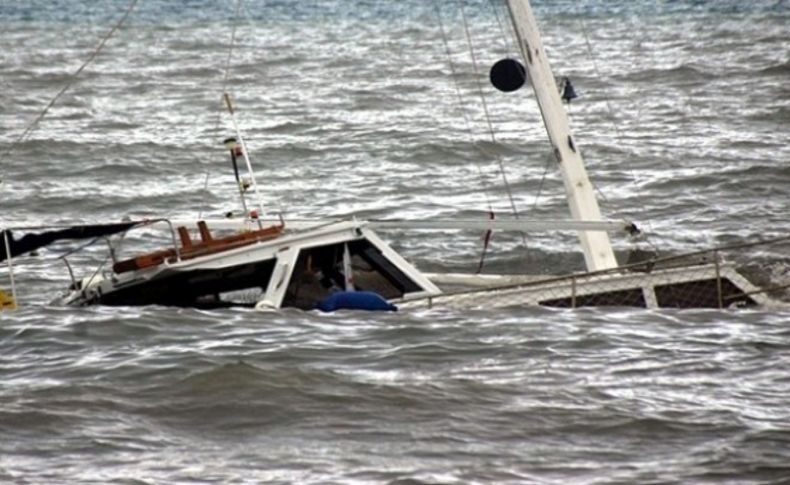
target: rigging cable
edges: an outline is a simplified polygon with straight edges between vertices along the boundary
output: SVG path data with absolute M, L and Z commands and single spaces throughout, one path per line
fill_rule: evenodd
M 490 0 L 489 3 L 493 12 L 502 37 L 506 55 L 513 51 L 518 51 L 518 43 L 513 28 L 505 29 L 500 16 L 498 5 L 502 6 L 503 10 L 505 8 L 503 3 L 496 0 Z M 546 161 L 535 198 L 532 209 L 536 210 L 539 199 L 542 192 L 547 175 L 552 161 L 556 160 L 552 151 Z M 503 39 L 508 39 L 512 45 L 508 45 L 508 41 Z M 502 15 L 507 17 L 507 14 Z
M 580 17 L 579 21 L 587 50 L 593 65 L 593 69 L 598 79 L 603 79 L 599 70 L 596 56 L 591 44 L 584 19 Z M 609 97 L 604 89 L 602 91 L 603 97 L 609 116 L 611 122 L 614 128 L 620 146 L 624 146 L 624 137 L 621 129 L 616 121 Z M 631 175 L 632 181 L 634 185 L 638 185 L 638 178 L 632 166 L 629 163 L 628 171 Z M 603 197 L 606 202 L 608 200 L 598 187 L 593 184 L 599 194 Z M 647 238 L 647 233 L 643 233 L 644 237 L 648 244 L 655 248 L 654 244 Z M 653 227 L 649 219 L 645 221 L 648 227 Z
M 593 68 L 598 79 L 602 79 L 599 72 L 596 59 L 592 50 L 586 30 L 586 27 L 583 20 L 580 19 L 581 30 L 585 39 L 585 43 L 593 64 Z M 604 91 L 603 93 L 604 100 L 611 120 L 614 126 L 618 138 L 622 145 L 622 135 L 620 129 L 614 121 L 613 112 L 608 97 Z M 591 180 L 590 183 L 602 199 L 608 203 L 608 199 L 598 185 Z M 570 116 L 570 101 L 568 101 L 568 113 Z
M 503 5 L 499 0 L 490 0 L 489 3 L 493 12 L 502 37 L 503 49 L 506 55 L 511 52 L 518 51 L 518 45 L 511 29 L 505 29 L 502 21 L 500 17 L 500 13 L 497 4 Z M 509 45 L 508 40 L 509 40 L 512 45 Z
M 214 137 L 219 138 L 219 129 L 223 112 L 225 109 L 225 94 L 229 75 L 230 63 L 235 42 L 239 13 L 244 0 L 237 0 L 236 6 L 232 23 L 232 28 L 230 41 L 225 62 L 223 79 L 221 88 L 220 105 L 217 114 L 215 125 L 213 130 Z M 203 193 L 207 192 L 209 179 L 211 171 L 210 165 L 206 170 L 203 187 Z M 201 205 L 198 218 L 202 219 L 203 208 Z
M 546 157 L 546 162 L 544 165 L 544 170 L 541 177 L 538 188 L 533 205 L 533 210 L 537 209 L 539 198 L 541 196 L 543 187 L 551 164 L 552 162 L 556 162 L 556 159 L 553 153 Z
M 282 197 L 276 194 L 276 193 L 273 189 L 271 194 L 269 194 L 269 198 L 273 200 L 277 207 L 277 215 L 281 224 L 284 224 L 284 217 L 285 211 L 282 202 Z M 239 1 L 242 7 L 238 10 L 242 13 L 237 13 L 237 16 L 243 14 L 244 16 L 244 20 L 248 27 L 254 28 L 253 16 L 248 7 L 248 3 L 246 3 L 242 0 Z M 254 173 L 250 165 L 249 172 L 250 178 L 253 183 L 253 190 L 258 193 L 258 185 L 254 178 Z M 259 194 L 258 196 L 261 210 L 263 213 L 263 204 Z M 228 60 L 228 68 L 229 70 L 231 57 L 229 55 Z M 249 158 L 249 153 L 245 153 L 245 158 Z M 245 141 L 250 139 L 245 137 Z M 230 117 L 233 121 L 233 116 Z
M 451 52 L 444 25 L 441 19 L 441 11 L 438 3 L 434 2 L 435 9 L 444 47 L 452 77 L 456 93 L 458 104 L 463 117 L 466 130 L 472 141 L 473 145 L 475 144 L 470 120 L 463 102 L 462 92 L 458 80 L 458 74 L 451 56 Z M 483 181 L 484 177 L 483 171 L 479 162 L 474 162 L 480 176 L 480 181 L 489 211 L 493 212 L 492 204 L 489 195 L 489 191 Z
M 26 128 L 22 133 L 9 147 L 0 158 L 0 160 L 4 160 L 11 154 L 18 144 L 22 142 L 35 128 L 62 95 L 76 82 L 78 77 L 82 72 L 96 57 L 101 52 L 105 45 L 117 30 L 121 27 L 133 10 L 138 2 L 138 0 L 132 0 L 121 18 L 102 39 L 98 46 L 96 47 L 88 58 L 74 73 L 66 84 L 49 102 L 39 114 Z
M 493 144 L 497 143 L 495 132 L 486 101 L 485 94 L 480 81 L 480 73 L 472 40 L 465 8 L 462 0 L 456 0 L 462 16 L 465 34 L 475 75 L 475 81 L 482 105 L 489 133 Z M 505 169 L 504 163 L 500 154 L 494 153 L 496 158 L 514 217 L 518 220 L 519 216 Z M 521 235 L 524 248 L 527 249 L 526 235 L 522 231 Z
M 602 79 L 602 77 L 599 70 L 596 56 L 591 44 L 584 19 L 579 18 L 579 23 L 585 41 L 585 45 L 593 65 L 593 69 L 598 79 Z M 622 145 L 623 135 L 619 126 L 615 120 L 614 113 L 609 98 L 602 89 L 602 93 L 607 110 L 610 117 L 610 120 L 620 142 Z M 637 178 L 636 175 L 631 169 L 632 177 L 636 183 Z
M 452 59 L 452 55 L 447 37 L 441 17 L 441 10 L 438 3 L 434 2 L 435 11 L 451 73 L 459 107 L 463 117 L 466 130 L 469 135 L 473 145 L 476 145 L 470 121 L 463 102 L 462 94 L 455 65 Z M 494 211 L 486 184 L 484 182 L 484 175 L 480 162 L 476 161 L 474 163 L 478 171 L 480 182 L 491 219 L 495 218 Z M 484 235 L 483 249 L 479 263 L 477 273 L 482 271 L 488 246 L 489 246 L 492 234 L 492 230 L 489 229 Z
M 492 123 L 485 96 L 480 80 L 480 73 L 474 48 L 471 38 L 468 21 L 462 0 L 457 0 L 463 20 L 466 39 L 469 49 L 475 76 L 476 87 L 480 96 L 486 123 L 492 143 L 497 144 L 494 127 Z M 511 207 L 516 218 L 518 218 L 518 213 L 507 176 L 502 158 L 499 154 L 494 154 L 497 160 Z
M 214 131 L 216 136 L 219 131 L 219 126 L 221 122 L 222 113 L 225 108 L 225 94 L 229 78 L 230 64 L 235 44 L 239 13 L 244 0 L 237 0 L 236 8 L 234 14 L 232 25 L 231 36 L 225 61 L 220 100 L 220 107 L 218 111 Z

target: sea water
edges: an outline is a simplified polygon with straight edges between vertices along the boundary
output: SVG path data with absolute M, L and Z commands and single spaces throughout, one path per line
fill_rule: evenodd
M 77 247 L 73 242 L 14 259 L 20 311 L 0 313 L 0 483 L 77 483 L 787 483 L 790 479 L 790 311 L 748 311 L 510 308 L 377 314 L 159 308 L 64 308 L 49 304 L 71 281 L 58 256 Z M 487 85 L 487 71 L 496 60 L 517 54 L 501 1 L 366 0 L 195 2 L 142 1 L 76 79 L 72 77 L 126 11 L 126 0 L 0 2 L 0 226 L 108 222 L 127 217 L 216 217 L 239 210 L 232 168 L 220 142 L 234 133 L 220 96 L 230 92 L 256 169 L 265 212 L 292 217 L 448 218 L 511 214 L 507 185 L 522 218 L 568 218 L 562 184 L 530 89 L 503 95 Z M 543 1 L 534 4 L 556 75 L 571 77 L 579 96 L 567 109 L 606 217 L 632 220 L 649 232 L 652 245 L 667 253 L 788 234 L 790 90 L 790 4 L 785 1 Z M 573 233 L 520 235 L 497 232 L 487 253 L 485 271 L 577 269 L 581 261 Z M 383 231 L 382 236 L 423 271 L 475 271 L 482 252 L 482 233 Z M 100 243 L 70 257 L 76 272 L 88 275 L 106 256 Z M 787 277 L 788 255 L 771 252 L 756 255 L 771 273 Z M 72 83 L 24 139 L 17 140 L 53 98 Z M 618 255 L 628 252 L 630 241 L 613 237 Z M 7 271 L 2 270 L 0 288 L 11 289 Z

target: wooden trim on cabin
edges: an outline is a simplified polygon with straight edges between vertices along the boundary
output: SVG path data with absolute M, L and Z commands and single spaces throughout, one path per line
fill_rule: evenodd
M 181 260 L 186 260 L 234 249 L 261 241 L 272 239 L 281 235 L 284 229 L 283 225 L 269 227 L 253 231 L 248 231 L 217 239 L 213 238 L 205 221 L 198 221 L 198 227 L 201 237 L 201 242 L 196 243 L 192 241 L 186 228 L 182 226 L 177 229 L 181 240 Z M 177 254 L 175 249 L 164 249 L 141 255 L 125 260 L 119 261 L 113 265 L 113 271 L 118 274 L 160 265 L 166 261 L 175 262 Z

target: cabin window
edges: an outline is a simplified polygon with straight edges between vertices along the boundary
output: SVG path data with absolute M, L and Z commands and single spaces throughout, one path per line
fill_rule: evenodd
M 719 289 L 716 278 L 712 279 L 663 285 L 656 285 L 655 290 L 658 307 L 679 308 L 719 308 Z M 756 302 L 728 279 L 721 278 L 721 296 L 723 307 L 738 307 L 755 306 Z
M 229 305 L 253 305 L 268 286 L 274 267 L 274 259 L 258 263 L 242 265 L 220 270 L 210 270 L 202 274 L 198 272 L 190 277 L 187 285 L 195 289 L 195 293 L 199 295 L 198 301 L 216 301 L 218 306 Z
M 643 292 L 641 288 L 613 291 L 581 295 L 577 295 L 574 302 L 572 298 L 564 298 L 541 301 L 539 304 L 544 306 L 566 308 L 578 307 L 595 306 L 609 306 L 632 307 L 638 307 L 645 308 L 646 304 Z
M 164 272 L 144 285 L 132 285 L 104 295 L 102 303 L 112 305 L 124 305 L 157 304 L 171 306 L 210 308 L 217 308 L 233 306 L 253 306 L 267 287 L 273 271 L 275 259 L 219 269 L 195 269 L 190 271 Z
M 421 291 L 421 287 L 414 282 L 391 262 L 385 258 L 381 251 L 366 240 L 347 242 L 301 250 L 297 259 L 283 302 L 282 307 L 294 307 L 304 309 L 311 309 L 335 291 L 345 290 L 345 276 L 343 272 L 343 262 L 344 246 L 348 243 L 352 274 L 352 280 L 356 290 L 375 292 L 387 299 L 400 298 L 406 293 Z

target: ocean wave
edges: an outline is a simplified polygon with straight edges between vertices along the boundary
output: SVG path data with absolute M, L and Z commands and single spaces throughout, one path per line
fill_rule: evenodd
M 757 72 L 762 74 L 769 75 L 781 76 L 790 74 L 790 61 L 785 62 L 781 63 L 768 67 L 764 68 Z
M 782 308 L 754 311 L 524 308 L 325 314 L 292 310 L 264 314 L 247 309 L 197 310 L 153 306 L 64 308 L 49 303 L 72 282 L 59 256 L 78 245 L 66 244 L 13 260 L 21 310 L 0 313 L 0 389 L 1 481 L 104 483 L 138 477 L 149 482 L 440 483 L 779 481 L 788 472 L 788 312 Z M 564 219 L 570 217 L 557 164 L 529 91 L 499 96 L 471 66 L 456 0 L 440 3 L 464 100 L 458 102 L 431 1 L 255 1 L 243 3 L 226 89 L 233 94 L 267 209 L 281 197 L 287 217 L 486 218 L 489 202 L 499 219 L 511 213 L 498 162 L 501 158 L 523 219 Z M 554 66 L 595 92 L 568 107 L 576 135 L 587 157 L 606 218 L 627 214 L 644 229 L 661 254 L 787 233 L 787 151 L 782 22 L 775 2 L 614 2 L 557 0 L 535 3 Z M 63 100 L 2 164 L 2 224 L 117 221 L 125 215 L 220 216 L 239 207 L 232 167 L 220 141 L 234 133 L 232 121 L 219 104 L 234 10 L 227 2 L 139 2 L 137 11 Z M 0 4 L 5 49 L 0 150 L 5 150 L 59 89 L 127 4 L 127 0 L 59 0 Z M 584 268 L 576 234 L 494 232 L 483 269 L 489 273 L 575 271 Z M 482 231 L 395 231 L 380 232 L 397 251 L 426 271 L 475 271 L 482 255 Z M 727 253 L 725 258 L 750 279 L 781 285 L 790 273 L 786 243 L 768 251 Z M 466 3 L 473 41 L 482 43 L 480 66 L 511 53 L 488 1 Z M 98 244 L 68 258 L 78 275 L 92 271 L 105 259 L 105 246 Z M 475 81 L 481 80 L 497 142 L 492 142 Z M 160 241 L 144 230 L 127 240 L 154 249 Z M 580 17 L 587 20 L 595 64 L 578 29 Z M 628 255 L 632 241 L 612 235 L 618 256 Z M 0 267 L 0 289 L 11 290 L 6 263 Z
M 639 81 L 643 82 L 648 81 L 654 82 L 663 81 L 686 82 L 691 81 L 702 82 L 706 82 L 716 77 L 714 74 L 704 71 L 701 67 L 688 64 L 683 64 L 672 67 L 664 68 L 652 68 L 639 71 L 621 77 L 625 81 Z

